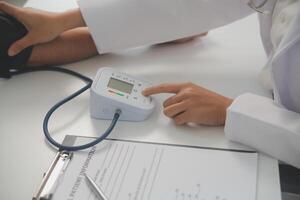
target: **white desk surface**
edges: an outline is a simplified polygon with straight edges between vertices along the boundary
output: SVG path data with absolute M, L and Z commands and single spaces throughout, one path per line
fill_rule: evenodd
M 270 95 L 261 88 L 257 81 L 257 76 L 266 59 L 260 40 L 257 21 L 257 17 L 253 15 L 237 22 L 210 32 L 204 39 L 177 45 L 164 45 L 140 48 L 100 56 L 66 66 L 91 77 L 93 77 L 99 67 L 112 67 L 136 76 L 140 76 L 155 83 L 191 81 L 231 97 L 235 97 L 245 92 L 251 92 L 264 95 Z M 42 122 L 45 114 L 52 105 L 81 86 L 82 82 L 68 75 L 52 72 L 38 72 L 15 77 L 9 80 L 0 80 L 0 135 L 0 157 L 1 161 L 0 174 L 0 199 L 13 200 L 30 199 L 37 189 L 41 181 L 43 173 L 47 170 L 56 152 L 45 141 L 42 131 Z M 246 147 L 228 142 L 225 137 L 222 127 L 178 127 L 162 114 L 161 104 L 167 95 L 160 95 L 155 98 L 158 106 L 149 120 L 139 123 L 119 122 L 111 137 L 137 140 L 183 144 L 198 145 L 210 147 L 242 149 Z M 53 135 L 57 140 L 61 141 L 65 134 L 96 136 L 105 129 L 110 122 L 93 120 L 89 117 L 89 93 L 87 92 L 66 105 L 53 115 L 50 125 Z M 277 200 L 281 199 L 279 180 L 278 164 L 276 160 L 261 154 L 259 158 L 259 166 L 257 193 L 257 200 Z M 30 0 L 24 5 L 26 6 L 56 11 L 76 6 L 76 2 L 71 0 Z M 23 4 L 22 0 L 18 0 L 19 5 Z

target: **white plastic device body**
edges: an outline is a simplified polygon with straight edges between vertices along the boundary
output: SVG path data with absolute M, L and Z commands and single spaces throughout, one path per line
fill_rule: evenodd
M 99 119 L 112 119 L 117 109 L 121 110 L 121 115 L 119 120 L 128 121 L 142 121 L 148 118 L 152 112 L 155 106 L 154 102 L 151 97 L 146 97 L 141 94 L 142 90 L 151 85 L 151 84 L 144 80 L 136 78 L 124 73 L 115 70 L 110 68 L 103 68 L 99 69 L 91 87 L 90 109 L 91 117 Z

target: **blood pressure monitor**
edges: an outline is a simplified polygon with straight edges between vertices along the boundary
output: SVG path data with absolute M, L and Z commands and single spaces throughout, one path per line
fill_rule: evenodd
M 146 97 L 141 94 L 142 90 L 152 85 L 146 81 L 117 71 L 110 68 L 100 68 L 94 80 L 91 88 L 90 109 L 91 117 L 99 119 L 112 119 L 116 111 L 119 110 L 121 111 L 120 120 L 131 121 L 142 121 L 148 118 L 148 117 L 152 112 L 154 108 L 154 103 L 151 97 Z

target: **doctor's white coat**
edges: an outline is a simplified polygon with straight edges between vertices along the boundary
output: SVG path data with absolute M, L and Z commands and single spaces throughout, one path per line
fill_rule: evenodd
M 300 168 L 300 11 L 288 29 L 276 51 L 273 48 L 270 37 L 272 22 L 272 15 L 260 15 L 261 35 L 265 49 L 269 57 L 268 64 L 271 68 L 271 76 L 273 83 L 275 100 L 251 94 L 244 94 L 236 98 L 228 110 L 225 128 L 226 136 L 231 140 L 245 144 L 285 162 Z M 127 48 L 164 42 L 198 34 L 224 25 L 249 15 L 253 12 L 244 0 L 145 0 L 80 0 L 79 5 L 86 23 L 90 30 L 99 53 L 105 53 Z M 269 0 L 264 8 L 272 12 L 277 0 Z

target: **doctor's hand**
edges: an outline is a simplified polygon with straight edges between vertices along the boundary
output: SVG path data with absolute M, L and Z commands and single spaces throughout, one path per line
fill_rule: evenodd
M 179 44 L 184 43 L 195 40 L 196 39 L 204 37 L 208 35 L 208 32 L 203 32 L 205 33 L 201 33 L 197 35 L 192 36 L 179 39 L 170 41 L 169 42 L 161 43 L 162 44 Z
M 208 32 L 206 32 L 193 36 L 184 38 L 172 41 L 170 42 L 175 43 L 183 43 L 191 41 L 195 39 L 207 36 Z
M 79 9 L 69 11 L 62 13 L 56 13 L 36 10 L 34 9 L 17 7 L 2 1 L 0 3 L 0 11 L 12 16 L 24 24 L 29 33 L 19 40 L 12 44 L 8 51 L 8 55 L 14 56 L 20 52 L 24 49 L 30 46 L 51 41 L 57 37 L 63 32 L 67 30 L 85 25 Z
M 143 95 L 147 96 L 155 94 L 164 93 L 172 93 L 176 94 L 166 100 L 163 104 L 164 110 L 164 114 L 168 117 L 173 119 L 177 125 L 182 125 L 188 123 L 194 123 L 202 125 L 217 126 L 225 124 L 226 114 L 226 110 L 231 104 L 233 100 L 216 93 L 208 90 L 192 83 L 181 83 L 177 84 L 163 84 L 145 89 L 143 92 Z

